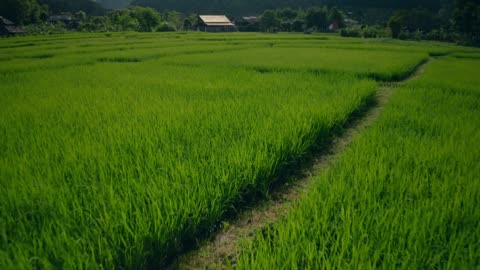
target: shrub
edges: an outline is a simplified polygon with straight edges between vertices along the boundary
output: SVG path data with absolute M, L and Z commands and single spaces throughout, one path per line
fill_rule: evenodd
M 405 31 L 401 31 L 398 35 L 397 38 L 401 40 L 406 40 L 411 39 L 411 34 L 409 32 Z
M 427 40 L 431 40 L 449 42 L 455 42 L 459 40 L 460 40 L 460 38 L 457 33 L 456 33 L 452 31 L 446 31 L 443 29 L 435 29 L 431 31 L 425 34 L 424 34 L 423 38 Z
M 363 29 L 363 37 L 366 38 L 376 38 L 387 37 L 389 36 L 386 31 L 384 27 L 376 25 L 372 26 L 368 26 Z
M 167 22 L 163 22 L 157 27 L 156 32 L 172 32 L 177 31 L 176 27 L 173 25 Z
M 371 27 L 366 27 L 363 31 L 363 37 L 366 38 L 375 38 L 377 37 L 377 33 L 376 29 L 375 29 Z
M 343 29 L 340 31 L 340 35 L 344 37 L 360 37 L 362 36 L 362 32 L 361 29 Z
M 343 29 L 340 31 L 340 35 L 344 37 L 357 37 L 372 38 L 376 38 L 385 37 L 389 36 L 384 28 L 380 26 L 368 26 L 362 29 Z

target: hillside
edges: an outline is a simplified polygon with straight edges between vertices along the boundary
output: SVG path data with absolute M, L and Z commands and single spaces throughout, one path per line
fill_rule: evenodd
M 244 14 L 259 13 L 267 9 L 272 9 L 286 7 L 305 7 L 327 5 L 336 5 L 342 7 L 367 8 L 386 8 L 393 9 L 404 8 L 423 7 L 431 9 L 439 9 L 443 2 L 451 1 L 453 0 L 428 0 L 422 1 L 422 4 L 418 4 L 418 1 L 412 0 L 392 0 L 388 1 L 380 0 L 215 0 L 209 1 L 187 0 L 132 0 L 133 5 L 151 6 L 159 10 L 175 10 L 188 13 L 217 13 Z
M 132 0 L 97 0 L 96 2 L 100 3 L 104 8 L 110 9 L 114 9 L 123 8 L 127 6 L 128 6 L 131 1 Z

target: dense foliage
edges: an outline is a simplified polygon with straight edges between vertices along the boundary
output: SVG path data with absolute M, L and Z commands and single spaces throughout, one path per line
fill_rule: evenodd
M 456 30 L 464 36 L 463 40 L 467 43 L 480 46 L 480 0 L 456 0 L 456 7 L 454 15 L 455 26 Z
M 7 19 L 12 20 L 17 23 L 22 24 L 35 23 L 46 19 L 48 15 L 48 6 L 40 6 L 36 0 L 4 0 L 0 2 L 0 16 L 6 17 Z
M 389 19 L 388 24 L 393 38 L 408 39 L 427 39 L 453 42 L 458 41 L 462 43 L 473 45 L 480 45 L 480 1 L 476 0 L 457 0 L 454 4 L 447 2 L 439 12 L 433 13 L 426 9 L 419 8 L 408 10 L 397 10 Z
M 344 15 L 336 6 L 330 9 L 326 6 L 322 7 L 313 7 L 305 9 L 297 9 L 287 8 L 271 10 L 267 10 L 260 15 L 259 30 L 266 32 L 275 32 L 279 31 L 286 32 L 302 32 L 306 30 L 311 31 L 319 31 L 323 32 L 328 31 L 331 24 L 336 24 L 336 28 L 341 28 L 345 26 L 344 21 Z
M 104 9 L 98 4 L 89 0 L 74 0 L 76 1 L 68 0 L 2 0 L 0 3 L 0 15 L 19 24 L 25 24 L 38 23 L 46 20 L 49 14 L 63 12 L 73 12 L 84 11 L 91 15 L 99 15 L 104 13 Z
M 161 31 L 194 30 L 197 22 L 196 14 L 205 13 L 226 14 L 236 22 L 240 31 L 289 32 L 302 32 L 327 31 L 348 28 L 340 32 L 343 36 L 362 37 L 366 38 L 392 36 L 393 38 L 417 40 L 421 39 L 454 42 L 472 45 L 480 45 L 480 3 L 476 0 L 441 0 L 424 1 L 420 4 L 413 1 L 301 1 L 272 1 L 266 0 L 234 1 L 212 1 L 204 2 L 187 0 L 181 1 L 159 1 L 153 0 L 115 1 L 107 0 L 94 2 L 90 0 L 73 1 L 69 0 L 5 0 L 0 3 L 0 15 L 20 24 L 27 25 L 30 33 L 39 33 L 64 32 L 68 30 L 93 31 Z M 75 23 L 62 28 L 62 24 L 45 25 L 49 15 L 65 12 L 75 15 Z M 240 18 L 246 15 L 256 15 L 261 19 L 254 23 L 247 23 Z M 154 14 L 152 9 L 146 12 L 138 6 L 155 9 L 160 12 L 160 17 Z M 131 4 L 130 8 L 107 12 L 104 8 L 117 8 L 126 7 Z M 88 16 L 78 16 L 79 12 Z M 134 14 L 139 9 L 141 14 Z
M 260 13 L 267 9 L 282 8 L 288 7 L 297 8 L 305 8 L 313 6 L 321 6 L 326 5 L 331 6 L 373 8 L 371 7 L 396 9 L 401 8 L 411 8 L 420 6 L 433 9 L 439 9 L 442 2 L 441 0 L 423 0 L 420 5 L 417 0 L 397 0 L 393 1 L 375 0 L 295 0 L 227 0 L 204 1 L 192 0 L 133 0 L 132 4 L 137 5 L 150 6 L 160 10 L 177 10 L 188 13 L 227 13 L 231 15 L 254 14 Z

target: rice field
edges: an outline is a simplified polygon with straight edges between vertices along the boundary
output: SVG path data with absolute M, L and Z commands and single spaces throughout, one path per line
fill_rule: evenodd
M 479 154 L 478 79 L 475 75 L 479 67 L 478 50 L 445 44 L 339 38 L 333 35 L 167 33 L 163 34 L 114 33 L 110 34 L 72 34 L 0 39 L 0 269 L 161 269 L 199 238 L 210 235 L 227 218 L 253 199 L 267 197 L 272 187 L 314 149 L 322 148 L 359 112 L 373 105 L 377 88 L 383 83 L 405 79 L 432 56 L 451 55 L 434 61 L 423 76 L 399 89 L 378 124 L 358 140 L 341 161 L 319 177 L 317 187 L 295 205 L 285 220 L 260 233 L 254 242 L 245 245 L 237 267 L 262 269 L 285 268 L 403 268 L 441 268 L 479 265 L 479 212 L 475 208 L 479 200 Z
M 430 64 L 422 77 L 405 85 L 398 89 L 376 125 L 358 138 L 337 162 L 316 179 L 315 187 L 293 207 L 285 219 L 259 232 L 254 241 L 243 243 L 243 251 L 235 268 L 242 269 L 432 269 L 477 269 L 480 265 L 480 213 L 478 206 L 480 199 L 480 164 L 480 149 L 477 144 L 480 139 L 480 81 L 477 75 L 480 64 L 478 60 L 461 60 L 450 57 L 437 60 Z

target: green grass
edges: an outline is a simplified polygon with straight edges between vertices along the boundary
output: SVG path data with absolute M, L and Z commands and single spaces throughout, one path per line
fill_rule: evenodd
M 369 104 L 378 85 L 375 80 L 398 80 L 408 75 L 431 54 L 451 52 L 461 55 L 475 53 L 472 49 L 432 43 L 419 43 L 384 40 L 345 39 L 332 35 L 296 35 L 173 33 L 163 34 L 114 33 L 110 34 L 74 34 L 0 39 L 0 175 L 0 269 L 122 269 L 159 268 L 198 238 L 209 235 L 227 215 L 253 197 L 264 196 L 279 177 L 315 147 L 321 146 L 356 113 Z M 469 82 L 469 72 L 454 83 Z
M 480 200 L 479 164 L 480 118 L 480 79 L 476 74 L 480 66 L 480 61 L 446 58 L 432 62 L 424 75 L 397 90 L 377 124 L 358 138 L 333 166 L 316 179 L 315 187 L 292 208 L 285 219 L 260 232 L 254 241 L 245 243 L 237 267 L 243 269 L 470 269 L 480 268 L 480 212 L 478 208 Z

